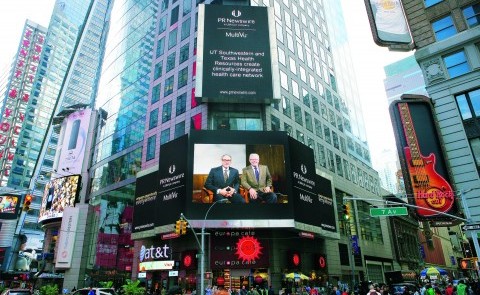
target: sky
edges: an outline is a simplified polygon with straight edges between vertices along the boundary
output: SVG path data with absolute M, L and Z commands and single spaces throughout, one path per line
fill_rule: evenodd
M 364 1 L 360 0 L 341 0 L 344 11 L 344 17 L 346 22 L 356 77 L 365 118 L 365 122 L 367 130 L 367 136 L 375 168 L 378 168 L 379 153 L 386 148 L 394 148 L 395 144 L 391 125 L 383 82 L 385 75 L 382 67 L 386 65 L 404 58 L 414 53 L 405 53 L 391 52 L 386 48 L 380 47 L 374 43 L 367 18 Z M 16 0 L 14 1 L 4 1 L 1 6 L 0 13 L 0 39 L 3 43 L 0 47 L 0 71 L 6 71 L 17 49 L 24 24 L 27 18 L 47 28 L 55 0 Z M 326 1 L 338 1 L 336 0 L 322 0 Z

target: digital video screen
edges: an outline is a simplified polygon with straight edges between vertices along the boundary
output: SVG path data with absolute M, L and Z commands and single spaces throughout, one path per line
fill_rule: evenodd
M 39 222 L 55 218 L 60 218 L 63 216 L 63 212 L 66 207 L 74 207 L 79 191 L 79 185 L 81 184 L 80 175 L 73 175 L 54 179 L 47 183 L 45 186 L 39 217 Z

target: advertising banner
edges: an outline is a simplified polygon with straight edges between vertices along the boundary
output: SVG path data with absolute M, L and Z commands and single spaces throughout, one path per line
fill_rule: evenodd
M 200 4 L 199 9 L 199 15 L 197 57 L 197 71 L 195 95 L 205 102 L 256 103 L 271 103 L 274 98 L 280 99 L 279 73 L 276 55 L 276 42 L 272 8 L 262 7 L 224 5 L 208 5 Z
M 442 147 L 441 139 L 433 113 L 433 108 L 429 99 L 423 96 L 405 96 L 399 101 L 394 101 L 390 106 L 390 113 L 394 129 L 400 161 L 409 202 L 414 205 L 418 206 L 415 211 L 418 218 L 424 221 L 447 221 L 453 219 L 443 214 L 459 215 L 459 210 L 455 198 L 455 191 L 451 184 L 450 178 Z
M 157 212 L 161 212 L 161 214 L 156 214 L 156 226 L 161 226 L 175 223 L 180 217 L 180 213 L 182 213 L 185 205 L 186 195 L 186 188 L 187 166 L 188 158 L 187 154 L 188 148 L 188 134 L 160 146 L 160 159 L 158 173 L 159 173 L 158 186 L 158 191 L 156 203 Z
M 64 211 L 59 238 L 56 258 L 56 262 L 55 267 L 64 269 L 66 268 L 70 268 L 71 266 L 72 257 L 75 243 L 75 238 L 77 227 L 79 215 L 79 208 L 71 207 L 67 207 Z
M 313 150 L 305 145 L 289 137 L 291 164 L 291 174 L 293 194 L 294 195 L 295 221 L 310 225 L 321 227 L 325 231 L 336 232 L 336 226 L 333 202 L 332 193 L 332 187 L 330 181 L 316 174 Z
M 374 39 L 377 44 L 381 46 L 386 46 L 398 44 L 402 44 L 407 45 L 413 43 L 408 24 L 400 0 L 365 0 L 365 3 Z
M 19 205 L 20 196 L 8 195 L 0 195 L 0 220 L 3 219 L 17 219 L 18 211 L 20 204 Z
M 156 206 L 158 191 L 158 170 L 151 173 L 137 177 L 136 184 L 135 199 L 133 221 L 133 231 L 134 233 L 153 229 L 155 227 L 156 215 Z
M 67 117 L 62 125 L 63 130 L 63 143 L 61 146 L 61 152 L 58 161 L 58 171 L 64 171 L 73 174 L 80 174 L 82 170 L 88 131 L 90 123 L 91 113 L 91 109 L 85 109 L 73 113 Z
M 212 249 L 210 255 L 210 264 L 212 269 L 223 269 L 227 268 L 231 269 L 260 268 L 269 268 L 269 254 L 268 239 L 264 235 L 260 236 L 258 232 L 254 230 L 232 230 L 230 231 L 215 231 L 212 235 L 211 239 Z
M 54 179 L 48 182 L 45 186 L 39 217 L 39 222 L 42 222 L 48 219 L 61 218 L 66 207 L 74 207 L 76 201 L 78 196 L 81 176 L 79 175 L 68 176 Z

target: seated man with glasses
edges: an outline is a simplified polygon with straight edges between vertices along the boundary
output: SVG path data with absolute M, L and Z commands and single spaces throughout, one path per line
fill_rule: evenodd
M 240 184 L 239 173 L 237 169 L 231 167 L 232 156 L 225 154 L 221 156 L 222 165 L 211 169 L 207 178 L 205 182 L 205 188 L 213 192 L 213 202 L 223 199 L 228 199 L 232 203 L 245 203 L 245 199 L 238 193 Z

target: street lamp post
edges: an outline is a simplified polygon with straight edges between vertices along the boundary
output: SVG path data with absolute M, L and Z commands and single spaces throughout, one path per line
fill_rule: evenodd
M 229 201 L 226 199 L 220 199 L 211 204 L 211 205 L 208 209 L 205 215 L 203 223 L 201 230 L 201 253 L 200 274 L 200 280 L 201 278 L 200 286 L 201 290 L 200 295 L 204 295 L 205 293 L 204 278 L 205 280 L 205 230 L 206 222 L 208 215 L 210 211 L 214 206 L 215 204 L 219 203 L 223 203 Z

